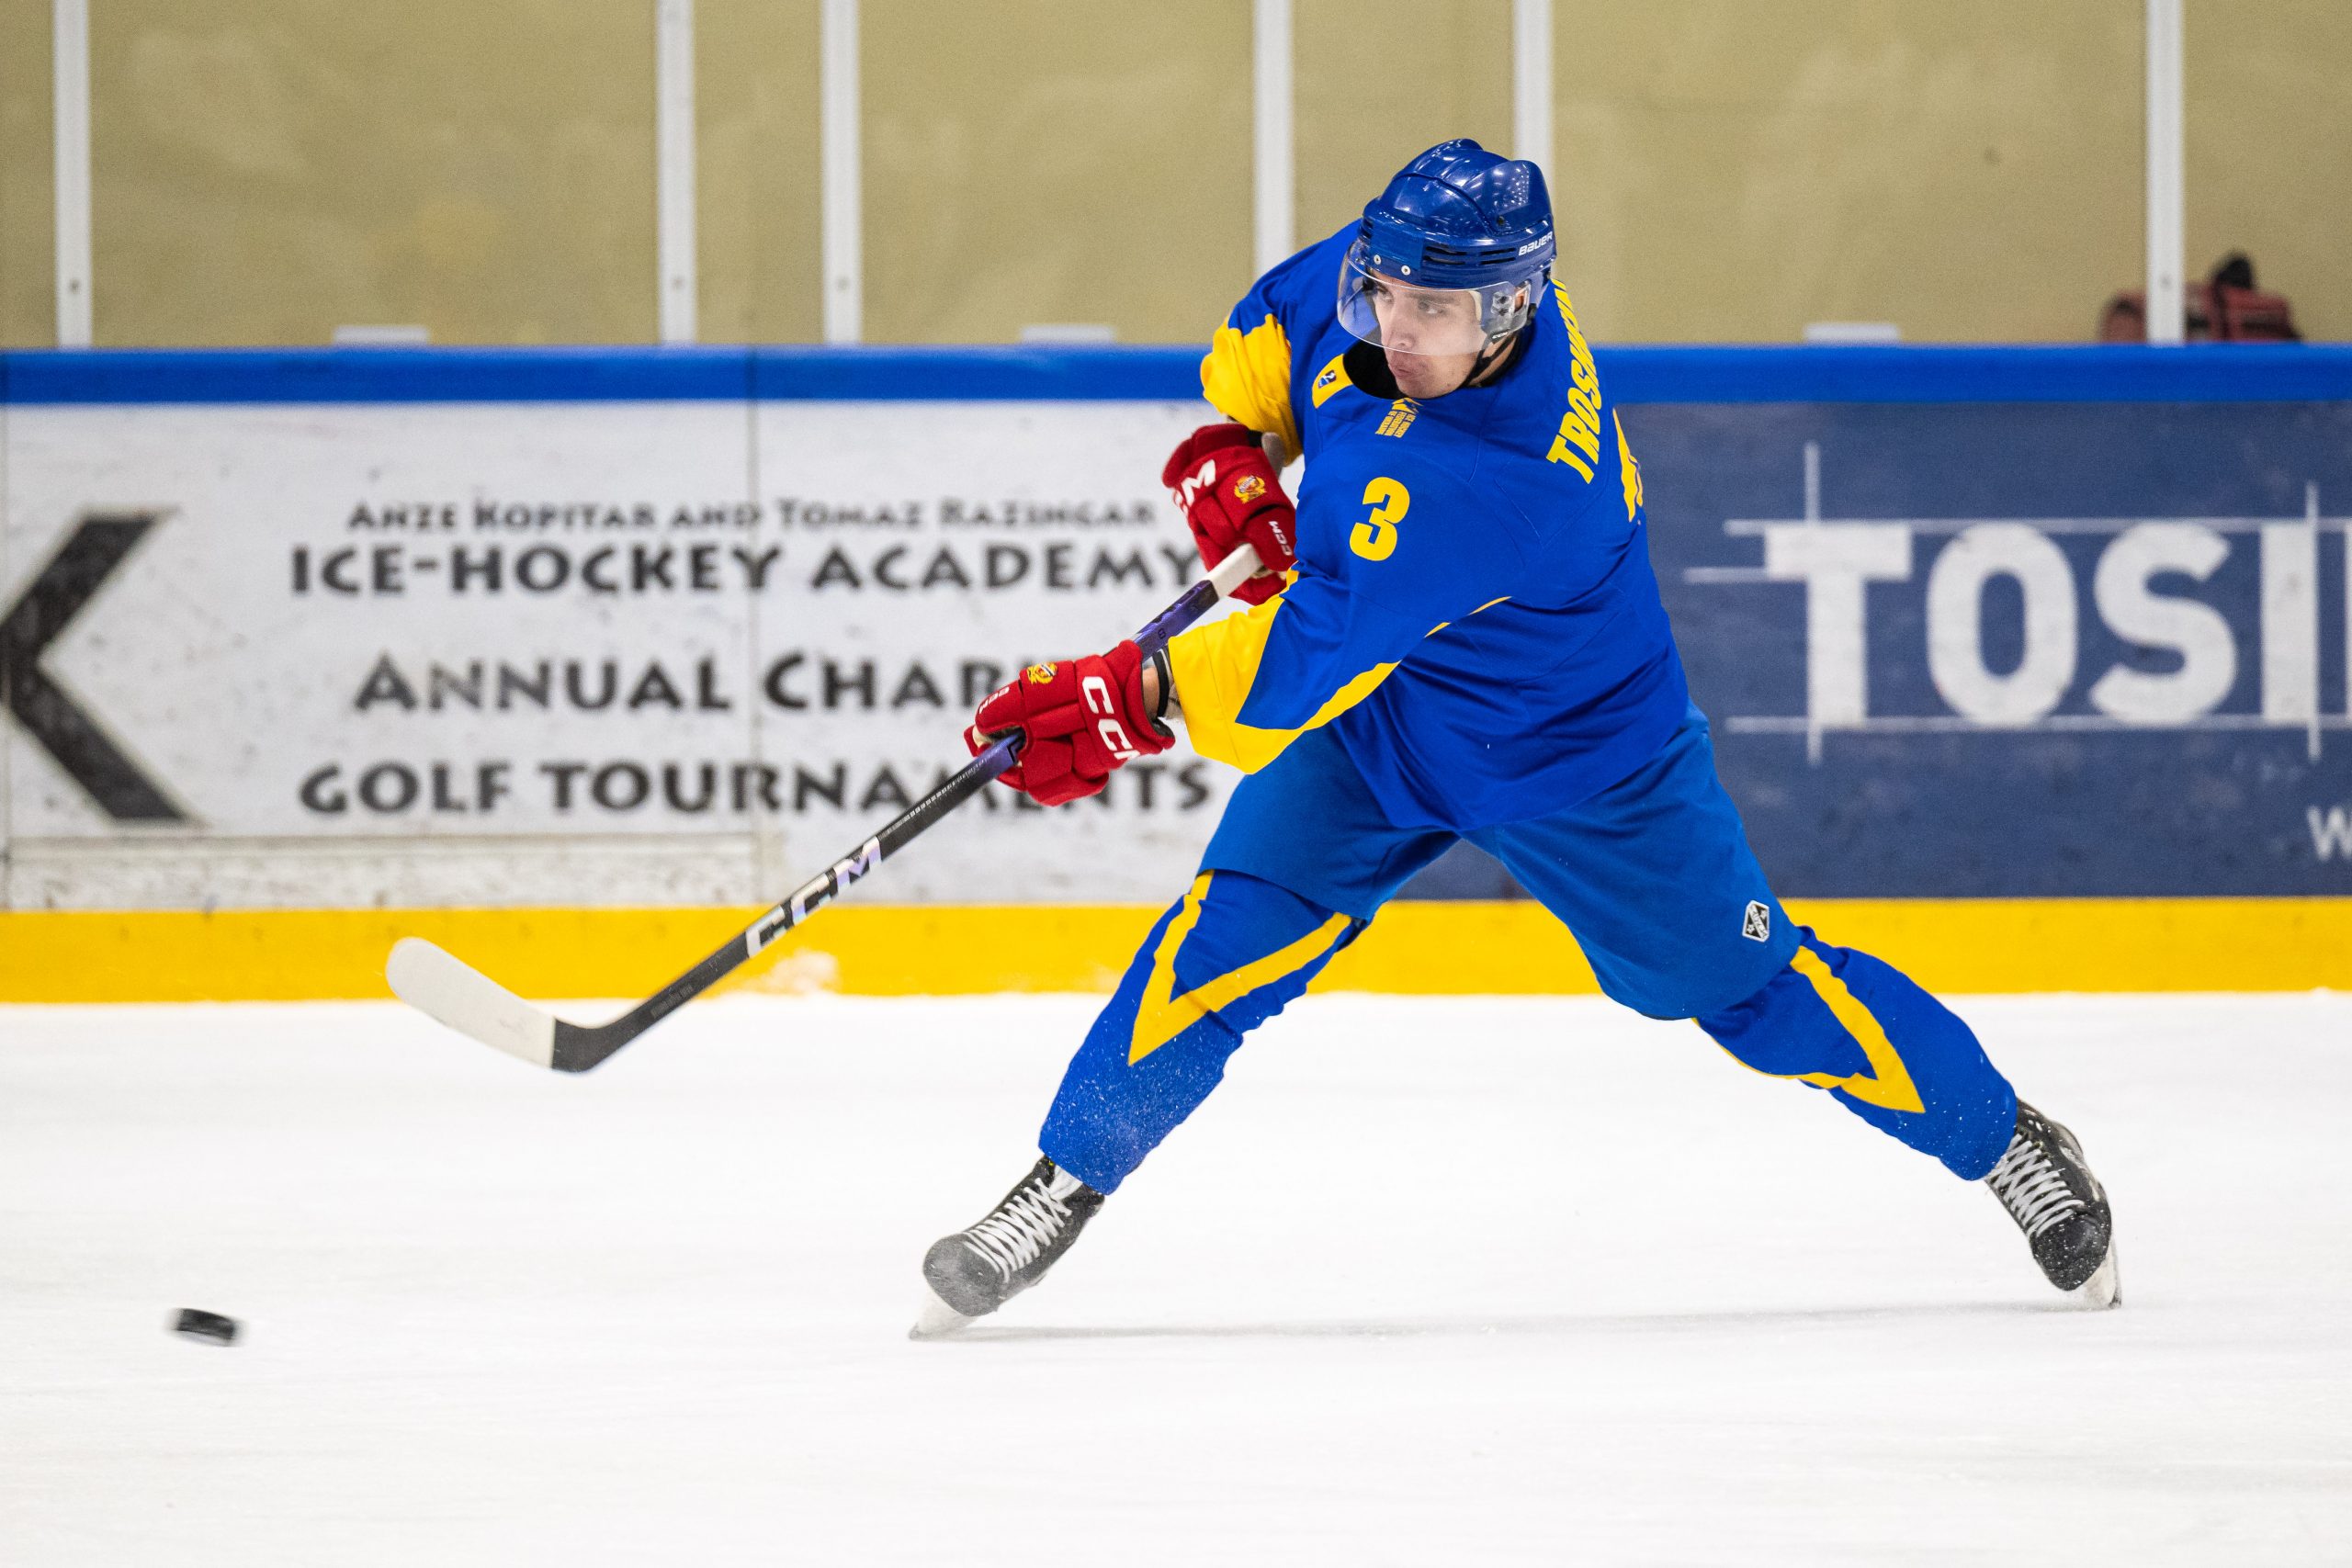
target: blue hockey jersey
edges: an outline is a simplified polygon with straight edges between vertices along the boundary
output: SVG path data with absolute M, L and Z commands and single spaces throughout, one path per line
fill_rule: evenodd
M 1495 382 L 1421 401 L 1395 396 L 1379 349 L 1361 344 L 1337 321 L 1339 272 L 1354 224 L 1268 272 L 1234 310 L 1202 366 L 1204 395 L 1221 412 L 1258 431 L 1277 432 L 1308 464 L 1298 495 L 1296 580 L 1264 605 L 1186 631 L 1169 647 L 1177 694 L 1196 750 L 1253 772 L 1305 730 L 1328 724 L 1396 824 L 1468 829 L 1562 812 L 1628 776 L 1668 742 L 1688 709 L 1688 691 L 1648 558 L 1639 474 L 1565 289 L 1540 312 L 1516 358 Z

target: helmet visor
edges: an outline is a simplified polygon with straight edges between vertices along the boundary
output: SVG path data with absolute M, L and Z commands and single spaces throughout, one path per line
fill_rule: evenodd
M 1349 250 L 1340 271 L 1338 314 L 1340 324 L 1355 337 L 1389 352 L 1437 356 L 1475 355 L 1527 322 L 1534 288 L 1527 279 L 1479 288 L 1420 287 L 1379 261 L 1361 241 Z

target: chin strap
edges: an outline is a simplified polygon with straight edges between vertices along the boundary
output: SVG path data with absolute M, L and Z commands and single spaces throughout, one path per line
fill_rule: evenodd
M 1507 360 L 1515 350 L 1521 333 L 1525 329 L 1521 328 L 1489 343 L 1475 361 L 1471 371 L 1463 383 L 1465 387 L 1477 385 L 1492 371 Z

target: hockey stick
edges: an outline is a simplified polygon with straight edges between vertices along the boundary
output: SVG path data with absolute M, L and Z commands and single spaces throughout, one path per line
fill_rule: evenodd
M 981 790 L 1014 763 L 1016 737 L 998 739 L 957 773 L 652 996 L 605 1024 L 591 1027 L 569 1023 L 521 998 L 427 940 L 409 936 L 396 943 L 387 963 L 387 979 L 397 997 L 455 1030 L 539 1066 L 574 1074 L 592 1068 L 763 951 Z M 1259 556 L 1246 546 L 1227 558 L 1206 580 L 1193 583 L 1134 637 L 1148 657 L 1259 570 Z

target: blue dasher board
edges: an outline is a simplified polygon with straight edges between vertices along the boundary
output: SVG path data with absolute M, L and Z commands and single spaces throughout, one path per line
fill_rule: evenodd
M 2352 890 L 2352 695 L 2347 687 L 2347 599 L 2352 597 L 2352 402 L 2312 401 L 1656 403 L 1623 416 L 1644 470 L 1655 558 L 1698 700 L 1715 721 L 1720 769 L 1780 889 L 1785 896 L 1885 897 L 2339 894 Z

